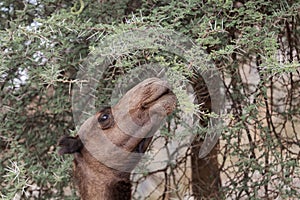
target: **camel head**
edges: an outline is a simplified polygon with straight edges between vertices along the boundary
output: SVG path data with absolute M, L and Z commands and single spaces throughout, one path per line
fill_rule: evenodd
M 60 149 L 59 154 L 75 153 L 75 163 L 83 161 L 93 163 L 93 164 L 98 163 L 105 165 L 109 168 L 125 172 L 131 172 L 139 161 L 142 155 L 146 150 L 150 143 L 154 133 L 157 131 L 165 117 L 171 113 L 175 109 L 176 103 L 176 97 L 169 88 L 166 82 L 156 78 L 149 78 L 140 83 L 127 92 L 114 107 L 105 107 L 93 116 L 86 120 L 80 128 L 77 137 L 72 137 L 64 136 L 59 142 Z

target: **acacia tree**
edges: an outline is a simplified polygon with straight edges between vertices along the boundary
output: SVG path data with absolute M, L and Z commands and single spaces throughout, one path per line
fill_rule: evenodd
M 136 179 L 136 195 L 139 191 L 138 184 L 142 182 L 144 177 L 162 174 L 163 180 L 156 183 L 162 192 L 156 196 L 149 192 L 149 198 L 181 198 L 185 195 L 194 195 L 197 199 L 205 198 L 270 199 L 278 197 L 287 198 L 296 198 L 299 193 L 299 94 L 299 35 L 300 29 L 299 2 L 295 1 L 268 2 L 262 1 L 165 1 L 112 1 L 102 2 L 90 0 L 69 2 L 59 1 L 16 1 L 12 2 L 3 0 L 0 4 L 0 49 L 1 122 L 1 159 L 0 172 L 4 179 L 0 185 L 2 199 L 25 198 L 29 196 L 37 199 L 74 198 L 75 194 L 71 177 L 71 158 L 58 158 L 56 152 L 56 141 L 62 134 L 74 134 L 75 128 L 72 117 L 70 89 L 77 83 L 76 74 L 82 67 L 84 60 L 101 41 L 107 36 L 140 28 L 159 27 L 175 31 L 193 39 L 195 43 L 205 49 L 209 58 L 219 70 L 223 78 L 226 96 L 226 110 L 225 127 L 218 145 L 207 158 L 199 159 L 198 153 L 208 122 L 207 118 L 199 119 L 200 128 L 195 130 L 195 140 L 184 155 L 175 159 L 178 164 L 169 163 L 161 170 L 144 173 L 142 177 Z M 99 86 L 99 102 L 106 104 L 117 76 L 122 76 L 146 63 L 156 63 L 177 69 L 188 64 L 185 59 L 160 49 L 144 49 L 126 53 L 113 61 Z M 200 109 L 202 114 L 211 110 L 209 93 L 202 78 L 195 73 L 188 77 L 199 102 L 205 102 Z M 173 129 L 167 126 L 158 137 L 164 139 L 167 145 Z M 172 119 L 176 122 L 178 115 L 174 115 Z

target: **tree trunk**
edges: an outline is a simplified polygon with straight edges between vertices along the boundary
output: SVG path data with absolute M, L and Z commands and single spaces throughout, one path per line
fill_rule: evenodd
M 221 199 L 221 195 L 219 191 L 221 184 L 220 172 L 219 170 L 217 156 L 219 148 L 218 143 L 209 154 L 209 155 L 204 158 L 200 159 L 199 157 L 199 153 L 203 140 L 199 136 L 195 138 L 192 144 L 192 154 L 191 158 L 192 170 L 192 188 L 194 196 L 198 199 Z M 205 112 L 211 112 L 211 101 L 208 90 L 203 79 L 200 75 L 195 75 L 191 81 L 198 103 L 201 103 L 202 105 L 200 109 Z M 199 120 L 200 125 L 207 128 L 207 121 L 203 120 Z
M 192 166 L 192 188 L 194 196 L 198 199 L 221 199 L 221 195 L 219 192 L 221 185 L 220 173 L 218 165 L 217 155 L 218 151 L 218 145 L 215 146 L 208 156 L 202 159 L 199 158 L 199 151 L 204 140 L 194 140 L 192 150 L 192 156 L 191 160 Z

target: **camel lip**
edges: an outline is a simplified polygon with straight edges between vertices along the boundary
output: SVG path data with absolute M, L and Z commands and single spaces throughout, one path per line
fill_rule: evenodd
M 175 95 L 172 91 L 172 90 L 166 87 L 165 86 L 165 90 L 155 98 L 149 101 L 146 101 L 141 104 L 141 108 L 144 109 L 148 108 L 149 107 L 156 102 L 163 98 L 167 96 L 175 96 Z

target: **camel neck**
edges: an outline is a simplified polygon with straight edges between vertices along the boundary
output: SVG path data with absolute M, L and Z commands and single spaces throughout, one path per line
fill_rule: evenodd
M 131 200 L 131 192 L 130 173 L 122 172 L 112 169 L 98 162 L 89 160 L 89 161 L 82 162 L 82 159 L 85 159 L 87 157 L 77 154 L 74 159 L 75 165 L 74 174 L 75 172 L 75 177 L 79 190 L 82 200 Z

